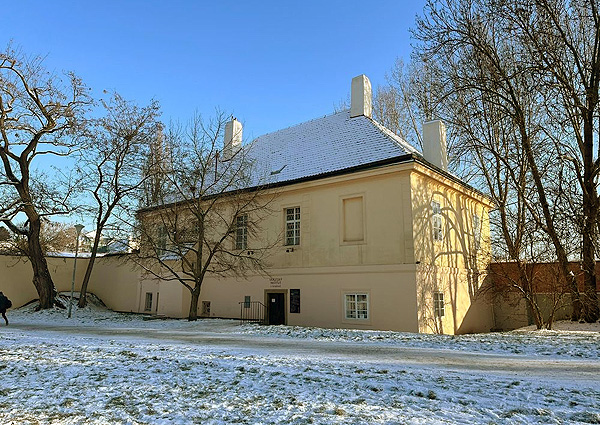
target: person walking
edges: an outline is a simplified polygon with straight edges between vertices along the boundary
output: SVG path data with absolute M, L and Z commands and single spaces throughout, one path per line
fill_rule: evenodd
M 0 312 L 5 321 L 7 327 L 9 323 L 9 322 L 6 316 L 6 310 L 12 306 L 12 302 L 0 291 Z

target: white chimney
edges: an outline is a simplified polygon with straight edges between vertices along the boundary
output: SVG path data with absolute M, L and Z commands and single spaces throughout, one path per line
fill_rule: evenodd
M 423 123 L 423 155 L 426 161 L 440 168 L 446 172 L 448 168 L 448 162 L 446 144 L 446 127 L 442 120 L 434 120 Z
M 370 118 L 372 115 L 372 93 L 371 84 L 368 78 L 363 74 L 352 79 L 351 88 L 351 102 L 350 117 L 352 118 L 360 116 L 365 116 Z
M 232 120 L 227 123 L 225 127 L 225 134 L 223 152 L 222 156 L 222 160 L 228 160 L 232 158 L 240 149 L 242 144 L 242 124 L 237 119 L 232 117 Z

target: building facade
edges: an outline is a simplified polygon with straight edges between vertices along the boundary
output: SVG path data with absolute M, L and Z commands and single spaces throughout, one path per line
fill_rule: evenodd
M 238 318 L 260 318 L 271 324 L 452 334 L 488 331 L 495 327 L 493 305 L 478 294 L 490 260 L 489 211 L 492 206 L 487 198 L 447 171 L 444 124 L 439 121 L 424 123 L 422 153 L 371 118 L 371 85 L 364 75 L 352 80 L 352 108 L 259 137 L 242 147 L 241 124 L 234 119 L 227 127 L 222 153 L 225 158 L 240 149 L 247 149 L 269 178 L 268 185 L 246 188 L 272 198 L 268 214 L 261 214 L 261 235 L 254 235 L 246 228 L 253 212 L 235 216 L 235 229 L 229 242 L 232 249 L 249 255 L 263 247 L 263 240 L 272 241 L 265 256 L 266 269 L 259 273 L 247 273 L 242 277 L 207 275 L 203 282 L 198 304 L 199 315 L 205 317 Z M 115 311 L 155 314 L 178 318 L 187 318 L 190 308 L 191 292 L 179 282 L 159 278 L 134 266 L 123 255 L 98 258 L 89 289 Z M 35 298 L 29 266 L 18 257 L 0 257 L 0 261 L 7 272 L 0 281 L 0 286 L 17 307 Z M 69 290 L 71 282 L 72 258 L 49 259 L 57 290 Z M 170 213 L 174 204 L 164 204 L 142 210 L 139 215 L 142 221 L 154 220 L 160 212 Z M 76 282 L 81 282 L 87 259 L 81 257 Z
M 224 142 L 224 153 L 236 148 L 249 150 L 272 178 L 264 193 L 278 191 L 270 213 L 261 220 L 266 239 L 279 241 L 269 249 L 266 272 L 235 278 L 231 276 L 206 276 L 201 290 L 199 308 L 200 316 L 238 318 L 255 305 L 262 306 L 266 320 L 271 324 L 444 333 L 487 332 L 491 327 L 491 307 L 477 296 L 490 257 L 488 212 L 492 205 L 484 196 L 446 171 L 445 130 L 440 120 L 424 124 L 424 155 L 371 118 L 371 85 L 364 75 L 352 80 L 352 104 L 350 109 L 259 137 L 246 147 L 240 147 L 242 124 L 233 120 Z M 146 275 L 140 282 L 140 304 L 147 311 L 173 317 L 187 317 L 190 301 L 190 291 L 179 283 Z M 231 242 L 247 252 L 260 246 L 241 230 L 239 239 Z M 172 208 L 165 204 L 142 211 L 140 217 L 150 221 L 157 210 Z

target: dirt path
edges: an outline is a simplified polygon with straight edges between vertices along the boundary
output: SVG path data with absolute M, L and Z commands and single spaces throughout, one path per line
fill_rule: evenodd
M 11 330 L 17 329 L 28 332 L 43 331 L 66 333 L 73 335 L 91 335 L 122 339 L 149 339 L 196 344 L 206 349 L 232 349 L 246 356 L 258 352 L 276 357 L 324 358 L 339 361 L 402 365 L 409 367 L 440 369 L 453 371 L 477 373 L 507 377 L 563 381 L 567 380 L 586 384 L 597 385 L 600 374 L 600 360 L 557 359 L 510 354 L 486 354 L 443 349 L 419 348 L 359 342 L 335 342 L 306 339 L 290 339 L 259 337 L 249 334 L 240 334 L 230 331 L 220 332 L 192 332 L 188 331 L 135 328 L 108 328 L 73 326 L 13 324 Z

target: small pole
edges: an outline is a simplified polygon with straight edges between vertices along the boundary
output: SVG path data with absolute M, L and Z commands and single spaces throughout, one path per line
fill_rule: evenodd
M 80 234 L 84 226 L 80 224 L 75 224 L 76 234 L 76 245 L 74 263 L 73 267 L 72 282 L 71 290 L 68 309 L 68 318 L 71 318 L 72 308 L 72 304 L 74 292 L 75 276 L 76 272 L 76 268 L 78 253 L 79 240 Z

